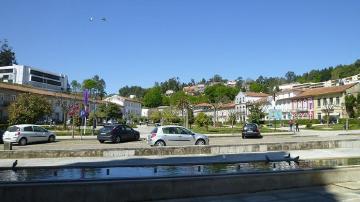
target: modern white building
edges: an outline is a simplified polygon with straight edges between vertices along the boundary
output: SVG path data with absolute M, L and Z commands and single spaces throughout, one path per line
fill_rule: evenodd
M 239 92 L 237 96 L 235 98 L 235 109 L 237 116 L 237 121 L 240 122 L 245 122 L 248 118 L 249 113 L 249 109 L 248 106 L 253 103 L 256 102 L 261 99 L 266 99 L 269 95 L 270 94 L 251 92 Z
M 21 65 L 13 65 L 11 66 L 4 66 L 0 67 L 0 81 L 8 83 L 12 83 L 24 85 L 27 85 L 46 90 L 54 91 L 63 92 L 67 91 L 70 87 L 68 83 L 68 77 L 65 75 L 42 70 L 33 67 Z
M 141 102 L 136 100 L 125 97 L 124 97 L 117 95 L 113 95 L 113 96 L 105 98 L 104 100 L 118 105 L 122 107 L 122 109 L 123 117 L 128 120 L 129 118 L 130 120 L 131 116 L 135 116 L 140 117 L 142 114 Z

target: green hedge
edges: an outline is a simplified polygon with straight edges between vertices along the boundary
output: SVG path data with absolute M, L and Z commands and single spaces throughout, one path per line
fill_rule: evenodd
M 348 123 L 351 124 L 360 124 L 360 119 L 349 118 L 348 121 L 349 119 Z M 341 124 L 345 124 L 347 119 L 343 118 L 341 119 L 339 119 L 339 123 Z

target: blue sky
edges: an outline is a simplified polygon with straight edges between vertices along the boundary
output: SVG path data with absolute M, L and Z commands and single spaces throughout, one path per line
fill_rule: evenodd
M 41 0 L 1 0 L 0 25 L 0 39 L 6 38 L 15 51 L 18 63 L 67 74 L 70 80 L 75 79 L 79 81 L 97 74 L 106 80 L 108 93 L 112 93 L 126 85 L 138 85 L 151 88 L 155 81 L 163 81 L 172 77 L 180 77 L 181 81 L 188 82 L 192 78 L 198 80 L 219 74 L 228 79 L 235 79 L 239 76 L 246 78 L 256 78 L 260 75 L 267 76 L 283 76 L 287 71 L 291 70 L 299 74 L 309 70 L 342 64 L 349 64 L 360 58 L 360 1 L 354 0 L 341 1 L 329 0 L 305 0 L 299 1 L 277 0 L 270 1 L 266 0 L 137 0 L 102 1 L 98 0 L 59 0 L 55 1 Z M 106 18 L 106 22 L 101 21 L 102 16 Z M 94 18 L 93 22 L 88 21 L 90 17 Z

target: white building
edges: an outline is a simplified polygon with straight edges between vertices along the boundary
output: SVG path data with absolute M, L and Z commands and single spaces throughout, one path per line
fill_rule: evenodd
M 248 119 L 249 111 L 249 107 L 248 109 L 249 104 L 253 103 L 261 99 L 267 98 L 269 95 L 264 93 L 248 92 L 239 92 L 237 96 L 235 98 L 235 110 L 237 114 L 238 118 L 237 119 L 238 122 L 244 122 Z
M 123 111 L 122 112 L 125 119 L 129 119 L 132 117 L 130 116 L 135 116 L 140 117 L 142 114 L 141 102 L 136 100 L 125 97 L 123 97 L 118 95 L 114 95 L 112 96 L 104 99 L 104 100 L 118 105 L 121 106 Z
M 304 91 L 302 90 L 296 89 L 290 90 L 286 90 L 276 93 L 275 104 L 275 108 L 276 110 L 280 110 L 282 113 L 282 120 L 288 120 L 292 119 L 292 114 L 291 116 L 292 108 L 292 98 L 302 93 Z
M 142 108 L 141 111 L 141 116 L 144 117 L 148 118 L 149 116 L 149 109 L 147 108 Z
M 0 67 L 0 81 L 9 83 L 13 83 L 25 85 L 28 85 L 39 88 L 52 91 L 61 91 L 65 92 L 70 88 L 68 82 L 68 77 L 63 74 L 54 73 L 27 66 L 21 65 L 13 65 L 11 66 L 6 66 Z

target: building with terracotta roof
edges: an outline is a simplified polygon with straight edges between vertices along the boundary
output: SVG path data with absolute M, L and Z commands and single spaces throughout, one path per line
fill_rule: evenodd
M 331 119 L 335 121 L 341 118 L 347 118 L 348 116 L 345 107 L 345 96 L 349 94 L 356 94 L 360 93 L 360 83 L 354 83 L 352 84 L 338 86 L 318 88 L 308 89 L 304 90 L 303 92 L 292 98 L 292 112 L 291 112 L 293 119 L 315 119 L 324 120 L 325 116 L 329 115 Z
M 249 110 L 249 105 L 261 99 L 262 99 L 266 98 L 271 95 L 265 93 L 259 92 L 261 93 L 253 92 L 240 92 L 236 95 L 234 105 L 235 103 L 235 109 L 237 116 L 237 122 L 246 122 L 247 118 L 248 120 Z
M 122 110 L 123 116 L 126 120 L 130 120 L 132 116 L 141 117 L 142 113 L 142 109 L 141 105 L 142 103 L 140 101 L 133 99 L 117 95 L 113 95 L 113 96 L 105 98 L 104 100 L 118 105 L 120 106 Z
M 50 102 L 52 106 L 52 114 L 48 117 L 44 117 L 44 119 L 62 122 L 65 118 L 64 110 L 70 107 L 71 105 L 80 104 L 83 102 L 82 96 L 68 93 L 49 91 L 41 89 L 35 88 L 31 86 L 15 84 L 0 82 L 0 118 L 2 122 L 6 122 L 8 118 L 7 108 L 10 104 L 16 100 L 17 96 L 23 93 L 30 93 L 42 96 L 46 98 Z M 89 104 L 90 111 L 94 109 L 96 104 L 107 103 L 104 101 L 99 100 L 95 100 L 89 99 L 90 106 Z

